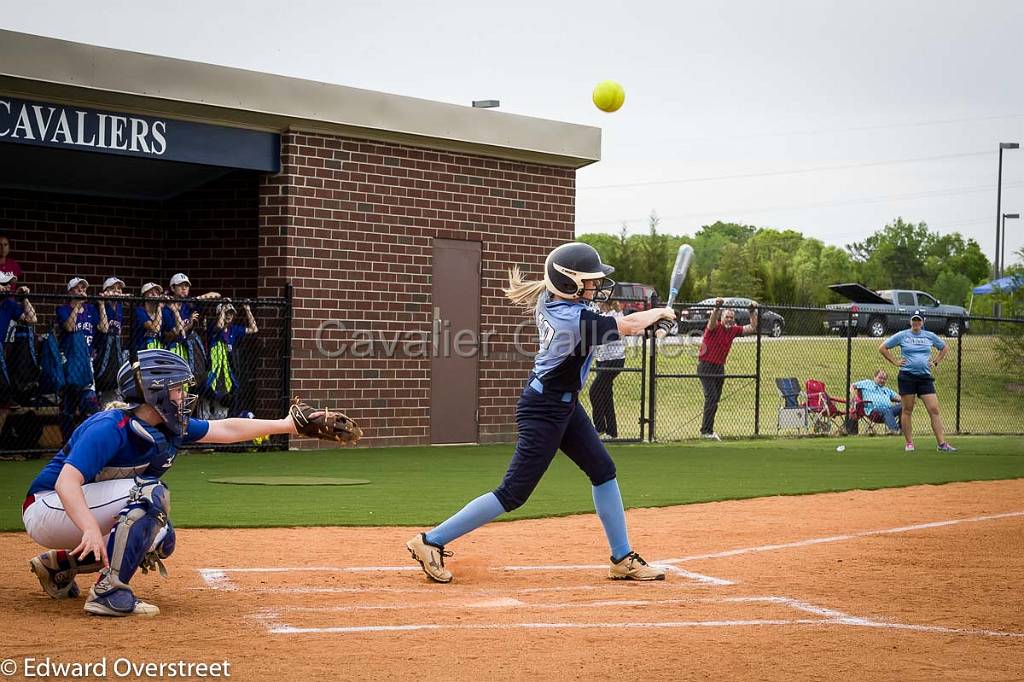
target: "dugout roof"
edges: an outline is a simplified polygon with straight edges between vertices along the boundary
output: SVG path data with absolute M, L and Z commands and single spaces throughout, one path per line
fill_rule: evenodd
M 579 169 L 600 159 L 600 128 L 523 116 L 221 66 L 109 48 L 4 30 L 0 30 L 0 94 L 25 101 L 70 104 L 99 111 L 111 111 L 274 133 L 293 130 L 342 135 Z

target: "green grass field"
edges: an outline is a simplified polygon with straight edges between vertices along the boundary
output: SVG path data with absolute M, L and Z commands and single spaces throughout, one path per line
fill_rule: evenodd
M 968 336 L 964 341 L 961 392 L 961 431 L 965 433 L 1024 433 L 1024 382 L 1008 377 L 998 362 L 994 336 Z M 780 339 L 763 339 L 761 360 L 760 435 L 776 435 L 777 414 L 781 401 L 775 385 L 775 378 L 797 377 L 803 385 L 809 377 L 824 381 L 831 396 L 845 398 L 846 366 L 846 339 L 837 337 L 784 337 Z M 656 415 L 658 441 L 696 438 L 699 434 L 704 398 L 698 379 L 662 379 L 658 381 Z M 754 435 L 754 408 L 755 382 L 751 379 L 726 380 L 715 429 L 723 436 L 748 437 Z M 620 437 L 634 437 L 639 434 L 640 398 L 640 373 L 622 373 L 615 381 L 615 395 Z M 956 383 L 956 355 L 958 339 L 949 339 L 950 353 L 936 373 L 936 386 L 947 431 L 955 431 Z M 895 368 L 888 366 L 878 352 L 879 339 L 859 338 L 852 339 L 852 380 L 869 379 L 877 368 L 888 368 L 891 388 L 897 390 Z M 663 347 L 657 365 L 659 373 L 695 374 L 697 345 Z M 756 346 L 752 337 L 735 342 L 727 363 L 728 374 L 755 374 Z M 924 435 L 931 431 L 923 408 L 915 412 L 915 431 Z M 641 367 L 640 349 L 630 349 L 626 367 Z M 592 409 L 584 391 L 584 405 Z
M 331 525 L 425 525 L 437 523 L 472 498 L 498 485 L 511 454 L 510 445 L 275 453 L 182 453 L 166 478 L 172 491 L 172 518 L 179 527 L 253 527 Z M 954 454 L 937 454 L 932 440 L 920 439 L 917 454 L 904 454 L 900 438 L 863 436 L 846 438 L 769 439 L 734 442 L 612 446 L 625 501 L 629 507 L 650 507 L 728 499 L 980 480 L 1024 477 L 1024 439 L 1017 437 L 965 437 L 953 440 L 962 450 Z M 506 518 L 530 518 L 592 512 L 591 491 L 585 477 L 563 456 L 558 456 L 529 503 Z M 0 462 L 0 530 L 22 531 L 20 511 L 26 488 L 42 465 L 40 461 Z M 372 484 L 347 487 L 274 487 L 213 484 L 210 479 L 233 475 L 318 476 L 369 479 Z M 840 442 L 848 447 L 842 455 L 834 450 Z

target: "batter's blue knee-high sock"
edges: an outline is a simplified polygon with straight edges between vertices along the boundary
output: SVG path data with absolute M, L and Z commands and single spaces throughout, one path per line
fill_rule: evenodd
M 494 519 L 505 511 L 498 499 L 493 492 L 489 492 L 468 503 L 465 507 L 438 526 L 425 534 L 427 542 L 435 545 L 442 546 L 470 532 Z
M 616 478 L 597 486 L 593 486 L 593 497 L 596 511 L 605 531 L 610 547 L 613 560 L 620 560 L 631 551 L 627 530 L 622 499 Z

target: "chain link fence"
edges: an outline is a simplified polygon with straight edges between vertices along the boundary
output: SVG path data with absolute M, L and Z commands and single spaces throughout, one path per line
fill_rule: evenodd
M 704 328 L 712 307 L 684 304 L 676 307 L 680 315 L 678 334 L 658 341 L 648 336 L 627 347 L 624 366 L 633 370 L 625 382 L 621 373 L 616 381 L 614 404 L 619 424 L 640 424 L 644 439 L 663 441 L 693 439 L 712 433 L 724 438 L 746 438 L 754 436 L 884 435 L 890 432 L 881 409 L 877 411 L 854 384 L 872 380 L 880 369 L 887 375 L 885 385 L 898 394 L 897 370 L 882 357 L 878 347 L 888 336 L 910 326 L 901 320 L 892 320 L 881 338 L 857 333 L 852 312 L 819 308 L 761 305 L 758 331 L 736 338 L 721 369 L 700 362 Z M 1024 319 L 971 318 L 960 336 L 946 336 L 942 329 L 933 329 L 949 346 L 944 362 L 933 371 L 940 411 L 947 433 L 1024 434 Z M 913 417 L 914 433 L 926 436 L 932 432 L 925 406 L 917 401 Z M 749 312 L 736 309 L 737 325 L 749 324 Z M 602 374 L 593 371 L 584 392 L 592 391 Z
M 0 456 L 37 456 L 56 453 L 84 419 L 117 399 L 116 372 L 129 357 L 129 348 L 167 348 L 187 359 L 197 381 L 188 390 L 196 399 L 192 416 L 207 419 L 230 417 L 278 418 L 285 412 L 289 396 L 291 307 L 290 292 L 283 298 L 245 299 L 179 299 L 123 296 L 113 297 L 89 296 L 74 300 L 68 295 L 38 294 L 7 297 L 12 318 L 3 337 L 0 355 Z M 223 446 L 192 445 L 188 448 L 226 450 L 283 448 L 287 442 L 281 435 L 243 444 Z
M 883 339 L 855 334 L 851 313 L 818 308 L 762 305 L 758 331 L 736 338 L 721 369 L 710 368 L 699 359 L 710 306 L 682 304 L 678 333 L 657 341 L 650 334 L 598 352 L 580 399 L 605 440 L 623 442 L 684 440 L 715 433 L 722 437 L 885 434 L 888 426 L 866 406 L 851 384 L 872 379 L 878 369 L 887 370 L 889 387 L 898 392 L 896 373 L 877 350 Z M 232 300 L 234 318 L 228 322 L 218 307 L 225 301 L 184 299 L 198 314 L 185 343 L 171 344 L 158 299 L 86 297 L 96 312 L 100 303 L 122 310 L 120 333 L 97 334 L 98 316 L 73 327 L 93 326 L 91 343 L 82 331 L 70 332 L 58 325 L 58 309 L 69 304 L 68 296 L 31 294 L 36 322 L 19 321 L 25 300 L 13 295 L 21 310 L 7 327 L 0 362 L 0 456 L 53 454 L 79 422 L 117 396 L 111 379 L 128 356 L 128 344 L 173 346 L 192 363 L 198 381 L 189 391 L 197 396 L 195 416 L 207 419 L 234 416 L 279 417 L 289 398 L 291 298 Z M 933 372 L 944 425 L 950 433 L 1024 434 L 1024 319 L 973 317 L 961 337 L 943 337 L 950 348 L 943 364 Z M 227 450 L 286 447 L 282 436 L 249 444 L 216 447 Z M 919 404 L 914 415 L 914 433 L 931 433 L 925 407 Z M 624 313 L 650 307 L 651 301 L 623 298 Z M 744 309 L 736 309 L 738 325 L 750 321 Z M 904 325 L 886 329 L 889 335 Z

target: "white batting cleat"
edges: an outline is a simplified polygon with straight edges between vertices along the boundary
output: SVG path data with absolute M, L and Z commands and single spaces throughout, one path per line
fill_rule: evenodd
M 637 552 L 631 552 L 617 562 L 613 562 L 609 572 L 609 578 L 619 580 L 653 581 L 665 579 L 665 570 L 650 566 Z
M 135 616 L 150 617 L 158 615 L 160 611 L 158 607 L 154 605 L 135 598 L 130 589 L 117 589 L 102 595 L 96 594 L 95 587 L 91 587 L 84 609 L 89 614 L 116 617 Z
M 448 583 L 452 581 L 453 575 L 444 565 L 444 558 L 452 556 L 451 552 L 445 551 L 444 548 L 427 542 L 424 533 L 419 533 L 406 543 L 406 547 L 414 560 L 418 562 L 426 575 L 432 580 L 441 583 Z

